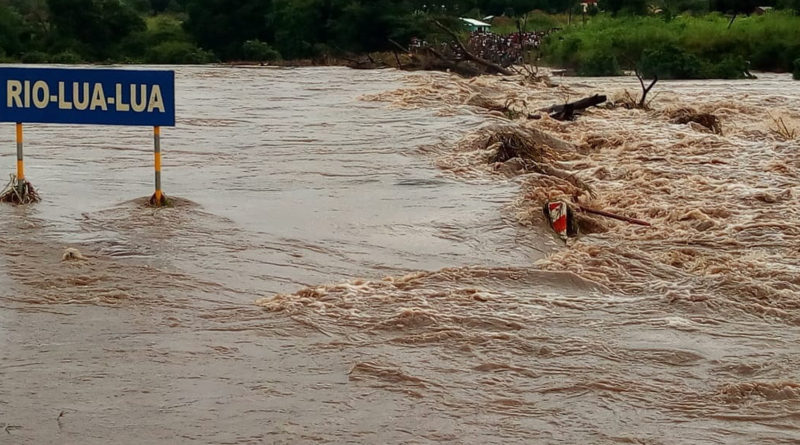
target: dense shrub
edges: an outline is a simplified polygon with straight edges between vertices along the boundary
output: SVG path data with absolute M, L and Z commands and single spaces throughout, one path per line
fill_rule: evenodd
M 200 49 L 196 45 L 186 42 L 169 41 L 157 45 L 149 49 L 145 59 L 147 63 L 160 64 L 201 64 L 214 62 L 215 56 L 210 52 Z
M 116 0 L 84 0 L 79 2 L 72 0 L 46 0 L 50 32 L 49 38 L 58 46 L 63 42 L 73 42 L 77 44 L 70 48 L 64 47 L 54 49 L 52 45 L 43 46 L 54 52 L 72 49 L 93 60 L 117 59 L 120 55 L 118 45 L 131 35 L 146 29 L 145 21 L 128 2 Z
M 119 60 L 151 60 L 155 63 L 177 63 L 168 60 L 175 57 L 175 53 L 182 52 L 178 47 L 183 48 L 183 52 L 189 52 L 190 47 L 195 47 L 194 43 L 190 36 L 183 30 L 182 23 L 177 17 L 170 15 L 160 15 L 147 18 L 146 23 L 146 29 L 129 35 L 120 45 L 118 55 Z M 156 46 L 166 45 L 157 50 Z M 163 62 L 159 62 L 155 60 L 166 60 Z
M 701 77 L 702 62 L 698 57 L 674 45 L 669 45 L 656 49 L 650 49 L 644 51 L 639 63 L 639 69 L 642 75 L 648 78 L 653 78 L 657 76 L 662 79 L 693 79 Z
M 186 32 L 183 28 L 181 20 L 175 16 L 169 15 L 158 15 L 147 20 L 147 26 L 146 37 L 151 44 L 168 41 L 191 41 L 191 37 Z
M 49 58 L 49 62 L 59 64 L 78 64 L 83 62 L 83 59 L 79 55 L 72 51 L 64 51 L 54 55 Z
M 708 63 L 704 64 L 703 73 L 702 78 L 737 79 L 746 78 L 749 74 L 747 61 L 743 57 L 735 55 L 728 55 L 718 62 L 714 63 Z
M 609 51 L 607 52 L 600 52 L 594 53 L 581 62 L 576 73 L 581 76 L 612 76 L 621 75 L 622 71 L 615 55 Z
M 800 80 L 800 58 L 799 58 L 795 60 L 794 59 L 794 63 L 793 78 L 796 80 Z
M 651 78 L 657 75 L 660 79 L 686 79 L 709 78 L 734 79 L 745 78 L 748 74 L 748 65 L 742 56 L 734 55 L 728 55 L 717 61 L 705 60 L 687 52 L 683 49 L 671 45 L 656 49 L 645 51 L 638 65 L 639 69 L 643 76 Z
M 785 53 L 788 57 L 788 49 L 786 43 L 782 42 L 767 42 L 755 48 L 750 60 L 754 69 L 763 69 L 766 67 L 775 66 L 784 56 Z
M 44 63 L 48 62 L 49 57 L 46 53 L 39 51 L 30 51 L 25 53 L 21 57 L 21 61 L 24 63 L 32 63 L 30 64 Z
M 281 57 L 279 52 L 274 49 L 268 44 L 259 40 L 248 40 L 243 43 L 242 48 L 242 53 L 247 60 L 262 62 L 280 60 Z
M 576 69 L 580 73 L 591 71 L 581 67 L 604 66 L 599 61 L 610 60 L 608 53 L 613 54 L 625 70 L 638 66 L 650 72 L 662 71 L 664 78 L 681 78 L 714 77 L 736 78 L 745 76 L 749 68 L 770 71 L 792 71 L 794 60 L 800 56 L 800 17 L 786 12 L 775 12 L 761 16 L 742 17 L 728 30 L 729 18 L 717 13 L 696 17 L 685 15 L 675 17 L 668 21 L 656 16 L 640 17 L 625 16 L 613 17 L 603 14 L 590 18 L 585 25 L 569 27 L 545 40 L 543 48 L 544 61 L 552 65 Z

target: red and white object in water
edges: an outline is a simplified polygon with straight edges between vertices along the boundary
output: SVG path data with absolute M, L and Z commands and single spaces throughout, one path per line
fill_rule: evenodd
M 568 205 L 565 202 L 558 201 L 554 202 L 548 202 L 547 207 L 551 225 L 554 231 L 565 241 L 568 239 L 567 226 Z

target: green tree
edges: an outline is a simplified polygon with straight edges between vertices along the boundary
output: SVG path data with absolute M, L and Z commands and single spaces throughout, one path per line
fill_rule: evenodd
M 20 14 L 15 9 L 8 6 L 0 5 L 0 51 L 4 55 L 12 56 L 18 54 L 23 50 L 23 46 L 21 36 L 26 33 L 27 29 Z
M 269 19 L 275 30 L 274 35 L 274 42 L 279 52 L 287 58 L 298 58 L 315 56 L 315 47 L 321 42 L 327 42 L 328 30 L 331 25 L 333 10 L 334 6 L 332 0 L 274 0 L 274 9 Z
M 372 51 L 386 49 L 390 47 L 389 39 L 407 41 L 415 34 L 419 35 L 422 30 L 420 22 L 425 19 L 421 16 L 412 16 L 402 2 L 386 0 L 377 0 L 373 2 L 350 1 L 341 11 L 341 15 L 333 22 L 332 32 L 339 47 L 352 51 Z M 449 6 L 457 11 L 458 5 L 453 4 Z M 447 2 L 444 3 L 447 8 Z
M 69 42 L 78 47 L 79 52 L 84 52 L 96 59 L 103 59 L 114 56 L 115 50 L 120 42 L 132 33 L 146 29 L 143 20 L 134 9 L 118 0 L 48 0 L 51 20 L 58 38 L 56 49 L 60 46 L 69 46 Z
M 36 44 L 48 38 L 51 31 L 50 11 L 46 0 L 14 0 L 10 3 L 17 12 L 21 15 L 25 24 L 26 32 L 26 37 L 24 41 L 27 45 Z
M 184 24 L 185 28 L 203 48 L 210 49 L 223 58 L 228 59 L 241 57 L 242 46 L 245 41 L 255 39 L 267 42 L 273 41 L 273 32 L 268 19 L 272 11 L 272 2 L 268 0 L 187 0 L 186 5 L 188 19 Z

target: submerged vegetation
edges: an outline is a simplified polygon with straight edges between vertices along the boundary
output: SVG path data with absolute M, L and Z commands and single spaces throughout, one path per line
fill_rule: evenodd
M 316 61 L 353 54 L 396 50 L 416 37 L 433 44 L 450 40 L 432 24 L 437 19 L 458 30 L 458 17 L 489 18 L 493 32 L 506 34 L 518 31 L 547 31 L 556 29 L 533 57 L 541 56 L 541 63 L 572 69 L 581 76 L 620 75 L 624 69 L 637 69 L 645 75 L 663 78 L 735 78 L 747 76 L 751 69 L 790 72 L 800 79 L 800 0 L 693 0 L 603 0 L 584 9 L 578 0 L 440 0 L 433 6 L 426 0 L 0 0 L 0 60 L 9 62 L 69 64 L 87 62 L 186 64 L 242 60 L 257 62 L 305 59 Z M 761 15 L 753 14 L 762 3 L 776 8 Z

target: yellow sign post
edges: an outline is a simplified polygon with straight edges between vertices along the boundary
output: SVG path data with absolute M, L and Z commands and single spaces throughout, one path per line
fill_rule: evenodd
M 16 124 L 17 162 L 17 173 L 0 193 L 0 201 L 21 204 L 39 201 L 38 195 L 25 177 L 23 147 L 23 123 L 74 124 L 152 126 L 154 134 L 155 192 L 149 200 L 150 204 L 158 207 L 168 205 L 169 201 L 163 193 L 161 181 L 161 158 L 160 127 L 175 125 L 175 75 L 174 71 L 143 70 L 36 68 L 0 67 L 0 90 L 6 93 L 0 103 L 0 122 L 12 122 Z
M 24 173 L 23 143 L 23 127 L 21 122 L 16 122 L 16 133 L 17 155 L 17 177 L 18 181 L 23 182 L 25 178 Z
M 17 166 L 16 175 L 11 174 L 11 179 L 7 185 L 0 192 L 0 202 L 6 202 L 20 204 L 25 204 L 39 201 L 39 197 L 37 193 L 30 183 L 26 181 L 24 169 L 23 140 L 23 127 L 21 122 L 15 122 L 16 132 L 17 158 Z
M 161 178 L 161 155 L 160 132 L 160 126 L 153 126 L 154 133 L 154 156 L 155 178 L 155 192 L 150 201 L 151 205 L 158 206 L 163 206 L 167 204 L 167 200 L 162 191 Z

